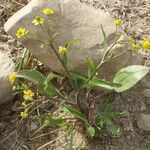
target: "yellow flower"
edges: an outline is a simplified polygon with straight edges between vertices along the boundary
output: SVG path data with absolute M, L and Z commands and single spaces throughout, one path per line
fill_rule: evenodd
M 21 112 L 20 115 L 23 119 L 27 118 L 28 115 L 27 112 Z
M 134 40 L 131 36 L 128 41 L 131 48 L 131 50 L 133 50 L 137 52 L 139 52 L 139 49 L 142 47 L 138 44 L 135 44 Z
M 43 13 L 47 15 L 52 14 L 54 13 L 52 9 L 48 8 L 45 8 L 43 11 Z
M 14 72 L 12 72 L 9 77 L 9 81 L 11 82 L 12 85 L 14 82 L 16 77 L 16 73 Z
M 150 51 L 150 39 L 147 39 L 143 40 L 142 44 L 143 48 L 148 50 L 149 49 Z
M 28 33 L 28 30 L 27 32 L 25 28 L 19 28 L 16 34 L 17 38 L 18 38 L 22 37 Z
M 38 16 L 37 17 L 36 16 L 32 22 L 34 25 L 38 25 L 43 23 L 44 21 L 44 19 Z
M 117 18 L 114 22 L 115 26 L 116 24 L 117 26 L 122 25 L 122 20 L 118 19 Z
M 24 93 L 23 98 L 26 100 L 32 100 L 32 97 L 36 94 L 34 93 L 30 90 L 24 90 L 23 93 Z
M 59 48 L 59 52 L 60 54 L 64 54 L 68 52 L 68 49 L 65 47 L 60 46 Z
M 138 50 L 141 48 L 139 44 L 134 44 L 134 42 L 131 46 L 133 49 Z

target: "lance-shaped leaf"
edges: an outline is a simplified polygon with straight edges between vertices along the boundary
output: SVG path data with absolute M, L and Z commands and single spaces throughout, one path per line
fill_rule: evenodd
M 62 105 L 62 110 L 67 113 L 69 113 L 73 115 L 82 121 L 87 125 L 89 125 L 88 120 L 86 118 L 83 113 L 76 109 L 65 104 Z
M 115 89 L 116 88 L 121 86 L 122 85 L 118 83 L 114 83 L 100 79 L 96 78 L 98 77 L 93 77 L 93 80 L 92 78 L 86 86 L 96 86 L 104 88 L 111 90 Z
M 60 54 L 60 55 L 62 62 L 64 65 L 65 66 L 67 67 L 68 65 L 68 58 L 67 53 L 63 53 L 65 54 Z
M 21 78 L 23 78 L 30 81 L 35 84 L 40 92 L 43 93 L 47 94 L 53 96 L 51 95 L 56 95 L 56 90 L 54 86 L 51 82 L 47 82 L 49 81 L 48 77 L 46 80 L 46 78 L 43 74 L 36 70 L 24 70 L 17 72 L 17 73 L 16 77 Z M 46 88 L 46 92 L 45 90 Z
M 48 95 L 52 96 L 53 95 L 57 95 L 58 94 L 57 90 L 53 84 L 52 84 L 51 80 L 55 78 L 56 76 L 53 74 L 49 74 L 45 80 L 44 83 L 44 92 Z
M 106 52 L 108 46 L 106 33 L 102 25 L 101 24 L 101 28 L 104 40 L 104 48 Z
M 42 90 L 44 86 L 43 85 L 44 82 L 46 78 L 43 74 L 38 71 L 33 69 L 34 70 L 24 70 L 17 72 L 17 73 L 16 77 L 21 78 L 23 78 L 32 82 L 41 90 Z
M 70 71 L 69 73 L 71 77 L 75 79 L 79 79 L 84 80 L 84 81 L 88 79 L 87 75 L 86 75 L 83 73 L 75 71 Z
M 90 77 L 91 74 L 96 70 L 96 66 L 92 59 L 93 58 L 89 58 L 87 59 L 88 71 L 88 76 Z

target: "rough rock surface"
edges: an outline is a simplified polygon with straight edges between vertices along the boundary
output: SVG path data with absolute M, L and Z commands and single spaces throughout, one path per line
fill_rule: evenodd
M 31 2 L 11 17 L 6 23 L 4 27 L 7 33 L 16 38 L 15 34 L 19 27 L 23 27 L 30 31 L 34 29 L 36 37 L 37 38 L 44 41 L 46 40 L 45 35 L 39 25 L 35 27 L 32 23 L 33 18 L 36 16 L 43 16 L 42 11 L 45 8 L 49 7 L 54 10 L 55 13 L 51 15 L 49 19 L 53 22 L 50 30 L 51 34 L 55 32 L 59 34 L 55 42 L 55 47 L 57 48 L 65 43 L 69 40 L 75 39 L 80 41 L 76 45 L 72 46 L 68 54 L 69 56 L 69 69 L 75 69 L 85 71 L 87 67 L 86 66 L 86 59 L 91 56 L 97 64 L 102 57 L 104 40 L 100 28 L 102 24 L 106 32 L 109 40 L 108 46 L 110 47 L 114 40 L 115 31 L 116 27 L 113 23 L 113 19 L 110 15 L 101 10 L 94 9 L 94 8 L 81 3 L 79 0 L 36 0 L 32 0 Z M 23 43 L 23 45 L 29 49 L 34 55 L 51 69 L 57 72 L 63 73 L 63 69 L 61 65 L 58 61 L 55 55 L 51 49 L 47 48 L 41 49 L 41 43 L 33 39 L 22 38 L 18 40 Z M 105 79 L 109 76 L 113 76 L 116 71 L 121 68 L 130 64 L 141 64 L 141 59 L 136 57 L 129 53 L 127 53 L 111 63 L 105 64 L 101 69 L 100 73 Z M 118 49 L 123 50 L 126 48 L 120 47 L 118 44 Z
M 138 119 L 138 122 L 137 123 L 139 128 L 143 130 L 144 131 L 150 131 L 150 115 L 148 114 L 141 114 Z
M 1 104 L 13 99 L 14 95 L 13 97 L 12 93 L 13 95 L 12 90 L 12 86 L 9 81 L 9 77 L 10 73 L 14 71 L 15 70 L 15 66 L 12 60 L 5 54 L 1 52 L 0 53 L 0 104 Z

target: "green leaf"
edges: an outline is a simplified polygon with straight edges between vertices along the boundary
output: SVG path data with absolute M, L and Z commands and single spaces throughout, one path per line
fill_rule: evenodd
M 59 79 L 64 77 L 62 76 L 57 74 L 51 73 L 47 76 L 47 79 L 51 80 L 50 81 L 56 78 L 56 79 L 60 78 Z
M 88 68 L 88 76 L 90 76 L 96 69 L 95 63 L 93 62 L 92 58 L 88 58 L 87 60 Z
M 76 89 L 79 89 L 83 87 L 81 86 L 83 86 L 85 82 L 83 80 L 79 79 L 75 79 L 75 81 L 74 85 Z
M 62 105 L 62 110 L 67 113 L 69 113 L 75 116 L 82 121 L 88 125 L 89 125 L 88 121 L 84 115 L 83 113 L 82 113 L 78 110 L 65 104 Z
M 99 79 L 97 77 L 93 77 L 93 79 L 89 81 L 89 83 L 85 86 L 95 86 L 102 87 L 107 89 L 112 90 L 116 88 L 121 86 L 122 85 L 118 83 L 114 83 Z
M 147 74 L 150 70 L 150 68 L 145 66 L 137 65 L 133 65 L 128 67 L 127 67 L 120 70 L 118 72 L 115 76 L 114 80 L 113 81 L 114 83 L 118 83 L 122 85 L 121 87 L 117 87 L 114 89 L 118 92 L 122 92 L 126 90 L 127 90 L 133 86 Z
M 74 80 L 75 82 L 75 86 L 77 89 L 82 87 L 87 79 L 88 79 L 87 75 L 86 75 L 83 73 L 74 71 L 70 71 L 69 74 Z
M 103 27 L 101 24 L 101 28 L 104 40 L 104 49 L 107 50 L 108 45 L 107 41 L 107 37 Z
M 87 128 L 87 134 L 89 137 L 93 137 L 95 134 L 95 128 L 91 126 Z
M 64 47 L 68 48 L 67 49 L 72 45 L 78 43 L 78 40 L 72 40 L 68 41 L 67 44 L 66 42 Z
M 29 81 L 30 81 L 36 85 L 39 91 L 45 94 L 52 95 L 50 96 L 57 95 L 57 91 L 53 84 L 51 82 L 48 76 L 48 78 L 47 78 L 41 73 L 39 71 L 35 70 L 24 70 L 17 72 L 17 73 L 16 77 L 21 78 L 23 78 Z
M 53 34 L 52 36 L 50 36 L 48 40 L 49 44 L 51 44 L 54 40 L 58 34 L 57 33 Z
M 120 128 L 111 121 L 109 121 L 108 125 L 107 125 L 110 132 L 114 135 L 115 135 L 119 134 L 120 130 Z
M 50 124 L 52 125 L 56 125 L 54 126 L 58 125 L 58 126 L 62 124 L 63 122 L 64 124 L 64 119 L 60 117 L 51 117 L 50 120 Z
M 43 84 L 46 78 L 45 77 L 45 76 L 38 71 L 36 70 L 24 70 L 17 72 L 17 73 L 16 77 L 21 78 L 23 78 L 32 82 L 36 85 L 37 85 L 37 87 L 41 90 L 43 90 L 44 86 Z
M 44 90 L 47 95 L 53 96 L 58 94 L 57 90 L 53 84 L 52 84 L 51 80 L 56 77 L 55 76 L 54 74 L 49 74 L 51 75 L 48 75 L 44 82 Z
M 75 79 L 79 79 L 84 80 L 84 81 L 88 79 L 87 75 L 86 75 L 83 73 L 75 71 L 70 71 L 69 73 L 71 77 Z
M 64 65 L 67 67 L 68 63 L 68 58 L 67 53 L 63 53 L 65 54 L 60 54 L 61 59 Z

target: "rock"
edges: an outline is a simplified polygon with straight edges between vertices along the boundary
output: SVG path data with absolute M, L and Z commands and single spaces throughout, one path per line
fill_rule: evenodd
M 148 98 L 150 98 L 150 89 L 146 89 L 143 91 L 143 95 Z
M 14 71 L 15 69 L 15 65 L 11 59 L 5 54 L 1 52 L 0 53 L 0 104 L 4 103 L 13 99 L 14 95 L 13 97 L 12 86 L 9 81 L 9 77 L 10 73 Z
M 146 106 L 143 104 L 141 107 L 141 111 L 145 111 L 146 110 Z
M 137 122 L 139 129 L 143 130 L 144 131 L 150 131 L 150 114 L 140 114 L 140 115 Z
M 38 124 L 37 126 L 34 122 L 31 122 L 30 127 L 30 131 L 33 131 L 37 129 L 38 128 Z
M 5 24 L 4 28 L 7 33 L 15 38 L 16 31 L 21 27 L 25 28 L 29 31 L 34 30 L 36 38 L 44 41 L 46 40 L 45 35 L 47 34 L 43 32 L 40 26 L 34 26 L 32 23 L 33 18 L 36 16 L 43 16 L 42 11 L 45 7 L 53 9 L 54 14 L 50 15 L 50 20 L 52 21 L 52 25 L 50 29 L 51 34 L 54 33 L 59 33 L 55 41 L 55 46 L 57 50 L 59 46 L 64 45 L 67 41 L 72 40 L 79 40 L 79 42 L 71 47 L 68 54 L 69 58 L 69 69 L 74 69 L 79 70 L 86 71 L 87 67 L 86 62 L 88 57 L 93 58 L 94 62 L 98 63 L 101 58 L 104 51 L 103 48 L 104 43 L 103 36 L 100 27 L 102 24 L 109 40 L 108 47 L 109 47 L 113 44 L 116 29 L 113 19 L 110 15 L 101 10 L 98 10 L 92 7 L 86 5 L 82 3 L 78 0 L 45 0 L 47 1 L 41 0 L 32 0 L 31 2 L 11 17 Z M 40 60 L 45 64 L 51 69 L 62 74 L 64 71 L 62 67 L 55 55 L 50 48 L 47 47 L 43 49 L 41 47 L 41 43 L 34 39 L 29 39 L 25 37 L 23 38 L 17 39 L 28 49 Z M 110 64 L 110 63 L 105 64 L 101 69 L 100 74 L 105 78 L 112 77 L 117 70 L 121 68 L 130 64 L 141 64 L 141 58 L 137 58 L 137 56 L 132 56 L 131 53 L 127 53 L 117 59 Z M 118 50 L 123 50 L 126 48 L 118 44 Z M 124 40 L 124 35 L 120 38 Z

